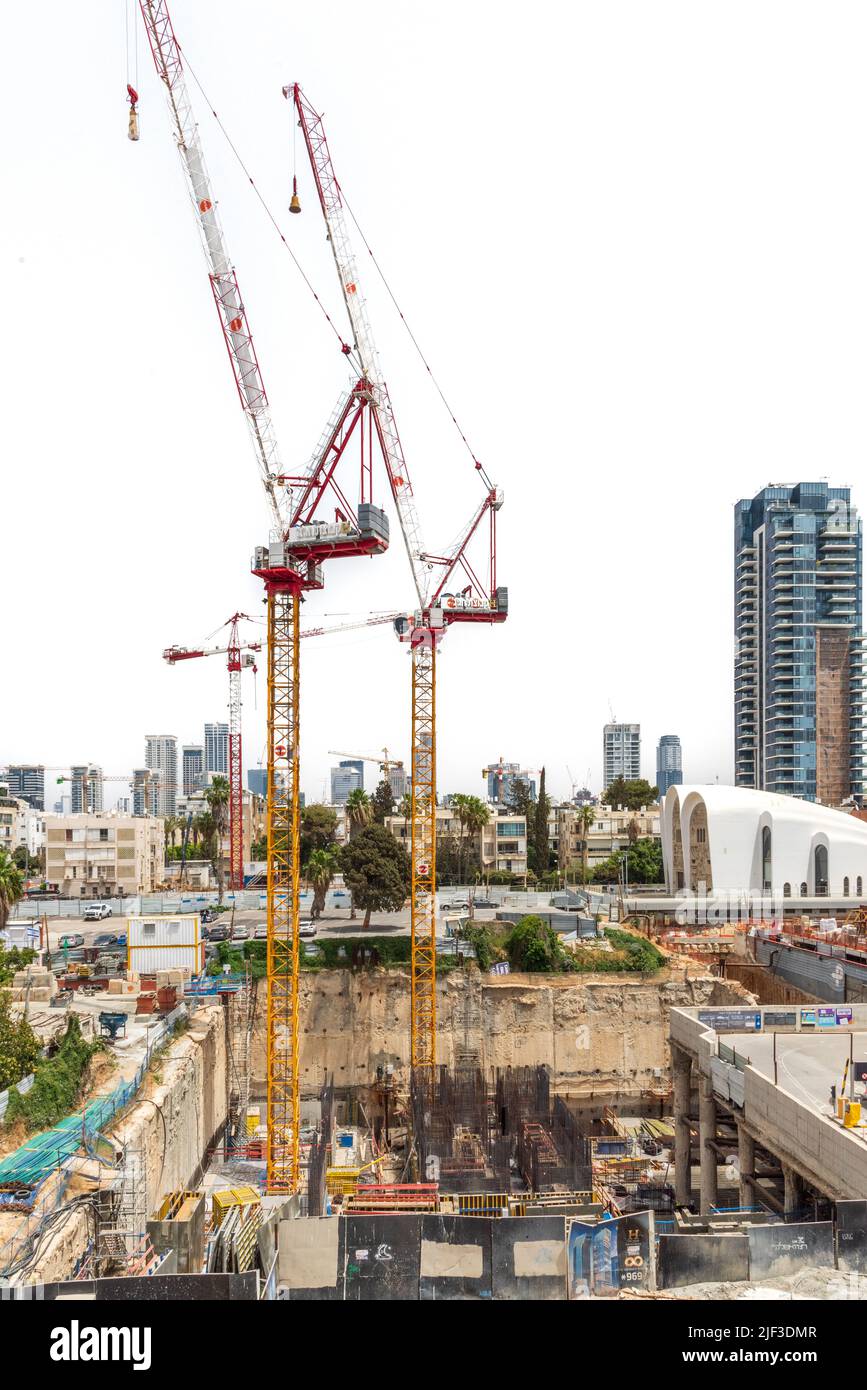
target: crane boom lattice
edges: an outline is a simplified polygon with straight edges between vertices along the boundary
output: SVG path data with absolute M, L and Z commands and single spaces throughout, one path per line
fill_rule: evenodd
M 436 646 L 428 633 L 412 652 L 412 783 L 411 806 L 411 914 L 412 933 L 411 954 L 411 1066 L 433 1068 L 436 1064 L 436 690 Z

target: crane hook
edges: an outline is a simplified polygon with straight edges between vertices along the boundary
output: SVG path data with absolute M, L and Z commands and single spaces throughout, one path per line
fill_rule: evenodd
M 139 129 L 137 109 L 138 95 L 137 91 L 128 83 L 127 87 L 128 99 L 130 106 L 128 129 L 128 138 L 132 141 L 139 141 Z
M 289 208 L 290 213 L 297 214 L 301 212 L 301 207 L 300 200 L 297 193 L 297 177 L 293 176 L 293 190 L 290 201 Z

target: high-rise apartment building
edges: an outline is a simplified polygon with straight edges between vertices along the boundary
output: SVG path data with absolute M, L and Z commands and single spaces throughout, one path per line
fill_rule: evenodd
M 332 768 L 330 773 L 331 785 L 331 804 L 336 805 L 345 804 L 352 790 L 363 789 L 363 762 L 356 760 L 343 760 L 337 768 Z
M 497 762 L 489 765 L 483 772 L 487 779 L 487 800 L 503 806 L 510 804 L 513 784 L 517 781 L 525 782 L 528 788 L 530 800 L 536 801 L 536 781 L 530 770 L 522 769 L 517 762 L 504 762 L 501 757 Z
M 7 782 L 9 795 L 27 801 L 33 809 L 44 810 L 45 796 L 45 765 L 9 765 Z
M 159 816 L 160 773 L 147 768 L 142 768 L 133 770 L 133 816 Z
M 92 813 L 101 813 L 104 808 L 104 786 L 102 769 L 95 765 L 77 765 L 70 768 L 71 808 L 73 814 Z
M 202 788 L 204 780 L 204 747 L 200 745 L 183 745 L 182 750 L 182 784 L 184 796 L 190 796 Z
M 228 723 L 205 723 L 204 728 L 204 766 L 205 782 L 209 780 L 208 774 L 217 774 L 228 777 L 229 773 L 229 754 L 228 750 L 229 734 Z
M 641 772 L 640 723 L 609 723 L 604 726 L 603 737 L 603 789 L 607 789 L 612 782 L 620 776 L 626 781 L 640 779 Z
M 735 505 L 735 784 L 837 805 L 852 795 L 860 797 L 864 790 L 862 608 L 862 528 L 847 487 L 831 487 L 825 482 L 803 482 L 791 487 L 770 486 Z
M 660 798 L 664 797 L 669 787 L 683 784 L 681 741 L 678 735 L 666 734 L 659 739 L 656 756 L 656 782 Z
M 176 815 L 178 790 L 177 737 L 170 735 L 146 735 L 145 763 L 148 770 L 159 772 L 160 782 L 157 813 L 163 817 Z

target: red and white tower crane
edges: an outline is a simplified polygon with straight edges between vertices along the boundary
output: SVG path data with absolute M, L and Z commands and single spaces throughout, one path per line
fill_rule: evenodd
M 226 655 L 229 680 L 228 720 L 229 810 L 230 873 L 229 878 L 230 889 L 237 890 L 243 889 L 243 780 L 241 694 L 241 670 L 248 669 L 257 670 L 255 655 L 263 650 L 261 642 L 242 642 L 239 635 L 239 622 L 252 621 L 247 614 L 236 613 L 222 626 L 229 627 L 228 645 L 194 649 L 178 646 L 169 647 L 163 651 L 163 657 L 171 666 L 186 660 L 221 655 Z

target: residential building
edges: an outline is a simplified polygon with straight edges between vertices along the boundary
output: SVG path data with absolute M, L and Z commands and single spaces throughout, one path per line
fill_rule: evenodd
M 229 773 L 229 755 L 228 750 L 229 732 L 228 723 L 205 723 L 204 728 L 204 771 L 207 780 L 207 774 L 217 774 L 228 777 Z
M 160 777 L 158 772 L 147 768 L 142 768 L 133 770 L 133 816 L 159 816 L 160 786 Z
M 6 851 L 10 856 L 20 847 L 25 847 L 29 857 L 35 858 L 45 844 L 45 820 L 44 813 L 35 809 L 29 802 L 17 796 L 7 795 L 4 787 L 0 792 L 0 848 Z
M 751 499 L 742 499 L 735 505 L 735 655 L 734 678 L 735 724 L 735 784 L 835 805 L 864 793 L 862 586 L 862 526 L 847 487 L 830 487 L 826 482 L 802 482 L 794 486 L 768 486 Z
M 614 809 L 601 805 L 594 807 L 594 817 L 587 830 L 587 865 L 591 868 L 609 858 L 613 853 L 627 849 L 633 840 L 646 838 L 661 839 L 661 810 L 658 804 L 635 811 Z M 549 819 L 549 842 L 557 855 L 559 868 L 563 873 L 584 863 L 583 843 L 585 834 L 578 809 L 566 804 L 552 809 Z
M 363 789 L 363 763 L 359 760 L 343 760 L 336 768 L 331 768 L 331 805 L 338 805 L 345 804 L 352 790 Z
M 638 780 L 641 775 L 641 757 L 640 724 L 612 722 L 604 726 L 603 737 L 603 789 L 607 789 L 611 782 L 622 776 L 625 780 Z
M 661 736 L 657 746 L 656 763 L 656 783 L 661 801 L 670 786 L 681 784 L 683 780 L 682 767 L 682 753 L 680 739 L 677 735 L 668 734 Z
M 182 745 L 182 790 L 184 796 L 191 795 L 202 788 L 204 775 L 204 761 L 205 753 L 203 745 Z
M 178 786 L 177 738 L 171 735 L 146 735 L 145 763 L 148 770 L 159 772 L 159 790 L 157 804 L 157 814 L 163 817 L 176 815 Z
M 527 825 L 525 816 L 499 813 L 492 807 L 489 823 L 466 846 L 466 863 L 472 867 L 472 882 L 476 874 L 483 875 L 494 871 L 523 876 L 527 871 Z M 436 810 L 437 841 L 440 846 L 446 841 L 460 843 L 462 836 L 460 821 L 450 806 L 438 806 Z M 385 826 L 394 837 L 403 843 L 409 853 L 411 838 L 411 821 L 400 815 L 386 817 Z
M 8 794 L 26 801 L 35 809 L 43 812 L 45 804 L 45 765 L 10 765 L 8 771 Z
M 102 769 L 95 765 L 78 765 L 71 767 L 71 808 L 73 814 L 88 813 L 100 813 L 104 808 L 104 786 Z
M 45 819 L 46 837 L 46 880 L 59 885 L 61 894 L 70 897 L 104 897 L 153 891 L 162 881 L 164 850 L 164 827 L 161 819 L 120 816 L 113 813 L 97 814 L 47 815 Z
M 388 774 L 388 782 L 393 797 L 396 804 L 401 802 L 407 791 L 408 785 L 408 780 L 406 770 L 403 766 L 398 767 L 390 767 Z

